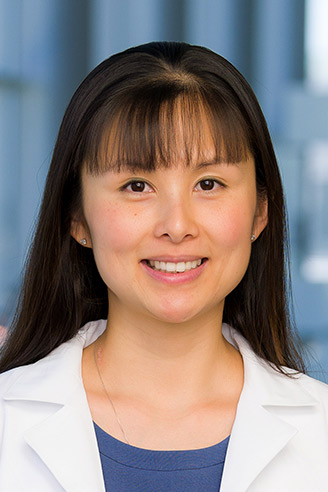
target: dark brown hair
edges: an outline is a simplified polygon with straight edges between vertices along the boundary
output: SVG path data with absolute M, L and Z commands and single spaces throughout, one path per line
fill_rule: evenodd
M 225 59 L 205 48 L 181 43 L 158 42 L 132 48 L 105 60 L 87 76 L 75 93 L 66 111 L 59 133 L 47 179 L 37 228 L 27 261 L 25 277 L 16 314 L 0 361 L 0 372 L 17 366 L 32 363 L 45 356 L 56 347 L 73 337 L 85 322 L 107 317 L 108 311 L 107 289 L 97 270 L 91 250 L 80 246 L 70 235 L 71 218 L 81 212 L 80 178 L 82 164 L 86 165 L 90 173 L 100 173 L 112 166 L 151 170 L 160 165 L 169 166 L 181 150 L 175 137 L 177 114 L 183 129 L 183 150 L 187 165 L 190 159 L 190 149 L 198 145 L 202 149 L 202 122 L 206 122 L 210 130 L 218 159 L 238 163 L 249 153 L 255 158 L 258 197 L 266 196 L 268 203 L 268 225 L 252 247 L 250 262 L 246 274 L 239 284 L 226 298 L 223 319 L 243 335 L 256 353 L 282 371 L 284 364 L 298 371 L 304 371 L 301 355 L 297 348 L 289 316 L 288 281 L 286 274 L 286 222 L 282 186 L 274 151 L 263 114 L 252 90 L 241 74 Z

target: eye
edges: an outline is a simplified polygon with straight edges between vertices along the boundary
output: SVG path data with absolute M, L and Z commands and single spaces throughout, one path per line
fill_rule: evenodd
M 202 191 L 212 191 L 219 187 L 222 187 L 223 185 L 217 181 L 218 180 L 207 178 L 209 179 L 204 179 L 197 183 L 196 188 L 200 189 Z
M 145 182 L 141 180 L 134 180 L 127 183 L 120 189 L 125 190 L 136 193 L 149 192 L 151 191 L 151 187 Z

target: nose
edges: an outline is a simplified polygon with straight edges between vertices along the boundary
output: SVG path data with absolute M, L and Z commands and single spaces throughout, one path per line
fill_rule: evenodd
M 159 204 L 158 215 L 158 219 L 156 223 L 154 232 L 156 237 L 165 237 L 169 239 L 174 243 L 179 243 L 187 239 L 195 238 L 199 233 L 199 229 L 196 217 L 191 202 L 185 197 L 168 197 L 167 199 Z

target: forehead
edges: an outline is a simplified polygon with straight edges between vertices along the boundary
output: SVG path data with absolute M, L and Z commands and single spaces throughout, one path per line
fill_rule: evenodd
M 190 94 L 170 100 L 161 101 L 151 104 L 148 100 L 144 105 L 139 101 L 122 108 L 112 117 L 105 121 L 102 129 L 89 144 L 85 162 L 87 171 L 91 174 L 100 174 L 109 170 L 115 171 L 140 169 L 150 171 L 160 168 L 166 168 L 183 163 L 188 166 L 204 162 L 217 162 L 234 163 L 246 160 L 250 152 L 244 124 L 240 114 L 222 107 L 210 107 L 207 101 L 201 99 L 198 94 L 192 98 Z

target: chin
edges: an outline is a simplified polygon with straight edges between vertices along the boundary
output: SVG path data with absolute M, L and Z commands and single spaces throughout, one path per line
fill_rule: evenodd
M 207 296 L 204 298 L 199 291 L 198 298 L 190 293 L 187 295 L 179 295 L 176 293 L 173 295 L 157 297 L 156 299 L 148 299 L 145 305 L 147 311 L 151 316 L 159 321 L 175 324 L 190 322 L 194 319 L 198 318 L 204 314 L 219 310 L 222 303 L 222 296 L 215 296 L 210 300 Z
M 171 305 L 168 309 L 164 310 L 157 310 L 156 312 L 152 311 L 152 315 L 157 319 L 163 322 L 171 323 L 176 324 L 182 323 L 190 321 L 198 316 L 199 312 L 194 308 L 190 309 L 190 307 L 186 309 L 186 305 L 180 308 L 180 309 L 173 305 Z

